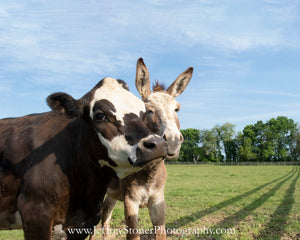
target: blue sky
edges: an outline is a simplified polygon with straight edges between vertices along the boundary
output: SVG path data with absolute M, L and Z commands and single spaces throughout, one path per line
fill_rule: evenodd
M 138 95 L 134 85 L 136 61 L 142 56 L 149 70 L 151 81 L 159 80 L 167 85 L 171 84 L 179 74 L 191 66 L 195 67 L 193 77 L 185 92 L 177 99 L 183 105 L 179 115 L 182 128 L 194 128 L 203 129 L 227 122 L 235 124 L 237 130 L 241 130 L 247 125 L 281 115 L 286 116 L 300 123 L 300 0 L 243 0 L 217 1 L 151 0 L 130 1 L 122 0 L 83 0 L 69 1 L 65 0 L 23 1 L 1 0 L 0 8 L 0 118 L 26 115 L 32 113 L 48 111 L 45 99 L 51 92 L 64 91 L 78 98 L 88 91 L 101 79 L 108 76 L 125 80 L 134 94 Z

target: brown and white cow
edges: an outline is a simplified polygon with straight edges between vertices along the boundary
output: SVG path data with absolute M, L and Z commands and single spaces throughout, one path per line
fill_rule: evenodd
M 167 172 L 163 160 L 157 160 L 157 161 L 146 164 L 141 171 L 132 174 L 121 180 L 113 178 L 109 185 L 106 198 L 104 204 L 102 219 L 102 225 L 104 232 L 104 238 L 109 239 L 109 224 L 113 209 L 117 201 L 124 201 L 126 223 L 128 228 L 127 239 L 140 239 L 137 233 L 138 223 L 138 215 L 139 207 L 148 207 L 151 219 L 156 235 L 156 239 L 166 239 L 164 220 L 165 214 L 164 188 L 167 177 Z M 174 99 L 184 91 L 191 79 L 193 71 L 191 67 L 181 74 L 177 78 L 166 91 L 158 82 L 151 93 L 150 82 L 148 69 L 141 58 L 137 61 L 136 86 L 146 106 L 146 112 L 143 118 L 147 125 L 153 132 L 162 136 L 166 139 L 168 148 L 166 156 L 170 159 L 174 159 L 178 158 L 183 138 L 179 130 L 180 128 L 179 121 L 177 113 L 180 109 L 180 104 Z
M 100 217 L 99 212 L 109 182 L 114 175 L 123 178 L 133 172 L 140 170 L 143 165 L 154 159 L 166 157 L 166 144 L 164 139 L 152 133 L 143 122 L 140 117 L 145 110 L 144 103 L 123 87 L 124 83 L 111 78 L 104 78 L 95 87 L 81 98 L 77 100 L 65 93 L 54 93 L 46 99 L 53 111 L 45 113 L 0 120 L 0 228 L 10 228 L 16 221 L 16 212 L 20 213 L 22 220 L 25 240 L 49 240 L 53 226 L 62 225 L 67 234 L 68 239 L 83 239 L 89 234 L 84 231 L 67 231 L 76 228 L 92 229 L 99 221 Z M 111 167 L 101 167 L 99 161 Z

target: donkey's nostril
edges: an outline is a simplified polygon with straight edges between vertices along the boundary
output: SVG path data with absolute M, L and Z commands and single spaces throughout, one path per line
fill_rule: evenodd
M 145 141 L 143 145 L 144 145 L 145 148 L 152 149 L 156 147 L 156 143 L 153 141 Z

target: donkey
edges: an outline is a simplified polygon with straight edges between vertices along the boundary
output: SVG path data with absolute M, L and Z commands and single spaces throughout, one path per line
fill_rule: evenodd
M 109 239 L 109 224 L 113 209 L 118 201 L 124 201 L 126 223 L 128 228 L 127 239 L 139 240 L 139 235 L 137 230 L 138 224 L 138 215 L 139 207 L 148 207 L 150 216 L 155 232 L 157 240 L 166 239 L 165 224 L 164 225 L 165 211 L 164 188 L 167 177 L 167 171 L 163 160 L 158 160 L 146 164 L 142 170 L 132 174 L 120 180 L 115 178 L 110 182 L 104 204 L 102 218 L 102 227 L 104 235 L 104 239 Z M 145 104 L 146 110 L 143 119 L 147 126 L 155 133 L 163 137 L 167 142 L 167 159 L 174 159 L 178 158 L 183 137 L 179 130 L 180 126 L 177 113 L 180 109 L 180 104 L 174 99 L 184 91 L 192 78 L 193 68 L 191 67 L 184 72 L 171 84 L 167 90 L 157 82 L 151 93 L 149 73 L 147 68 L 142 58 L 137 61 L 136 80 L 136 87 L 140 94 Z

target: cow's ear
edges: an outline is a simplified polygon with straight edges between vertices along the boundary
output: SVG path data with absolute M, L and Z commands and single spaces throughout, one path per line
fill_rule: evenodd
M 193 72 L 193 68 L 191 67 L 184 71 L 186 72 L 181 73 L 178 77 L 171 85 L 167 90 L 166 92 L 170 94 L 171 96 L 176 97 L 180 95 L 185 89 L 186 87 L 189 83 L 192 77 Z
M 136 87 L 141 96 L 143 100 L 146 100 L 150 94 L 151 92 L 150 86 L 150 82 L 149 73 L 147 68 L 142 58 L 139 58 L 137 62 L 136 76 L 136 80 L 135 81 Z
M 67 115 L 67 116 L 71 118 L 75 117 L 79 117 L 81 114 L 81 109 L 79 105 L 79 102 L 76 100 L 71 96 L 67 94 L 62 92 L 57 92 L 59 93 L 54 93 L 48 96 L 47 99 L 47 103 L 52 110 L 59 113 L 63 113 Z

